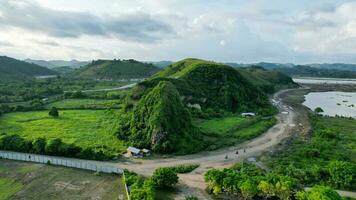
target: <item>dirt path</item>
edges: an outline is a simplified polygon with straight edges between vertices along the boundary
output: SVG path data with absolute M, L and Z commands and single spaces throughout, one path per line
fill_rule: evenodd
M 273 99 L 277 104 L 280 113 L 277 116 L 277 124 L 271 128 L 265 133 L 259 137 L 241 144 L 235 146 L 214 151 L 197 153 L 197 154 L 183 156 L 179 156 L 172 158 L 164 159 L 146 160 L 132 161 L 124 163 L 116 163 L 119 167 L 128 169 L 136 172 L 140 174 L 150 176 L 154 170 L 160 167 L 172 166 L 180 164 L 198 163 L 201 166 L 189 174 L 184 174 L 180 175 L 180 181 L 179 186 L 180 194 L 176 199 L 184 199 L 184 196 L 192 195 L 196 196 L 200 199 L 210 199 L 209 195 L 204 191 L 205 185 L 203 178 L 203 174 L 211 168 L 226 168 L 237 162 L 248 159 L 253 161 L 255 156 L 257 156 L 263 152 L 270 150 L 282 140 L 290 135 L 293 128 L 296 126 L 295 121 L 295 112 L 291 107 L 284 105 L 279 97 L 280 95 L 290 90 L 283 90 L 274 95 Z M 240 151 L 237 156 L 236 151 Z

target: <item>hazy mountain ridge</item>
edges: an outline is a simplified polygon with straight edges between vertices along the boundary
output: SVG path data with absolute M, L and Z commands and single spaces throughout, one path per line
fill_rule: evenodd
M 145 78 L 149 77 L 160 70 L 160 69 L 152 64 L 145 63 L 137 61 L 132 59 L 126 60 L 118 60 L 99 60 L 93 61 L 89 64 L 75 71 L 72 75 L 77 77 L 84 78 L 97 79 L 110 80 L 133 79 L 141 78 Z
M 61 60 L 47 60 L 49 61 L 43 60 L 25 59 L 24 61 L 26 62 L 35 64 L 52 69 L 53 68 L 58 67 L 62 67 L 67 66 L 73 68 L 79 68 L 86 65 L 90 63 L 89 61 L 79 61 L 74 59 L 69 61 Z
M 45 67 L 40 66 L 35 64 L 29 63 L 5 56 L 0 56 L 0 80 L 3 81 L 14 81 L 28 79 L 35 78 L 33 77 L 40 76 L 57 75 L 58 73 Z

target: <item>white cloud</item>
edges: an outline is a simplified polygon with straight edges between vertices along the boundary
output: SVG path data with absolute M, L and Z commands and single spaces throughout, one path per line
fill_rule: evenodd
M 300 52 L 308 52 L 323 55 L 330 55 L 343 53 L 348 54 L 356 53 L 356 2 L 349 2 L 338 6 L 331 10 L 323 11 L 318 10 L 314 11 L 303 12 L 291 20 L 296 27 L 296 31 L 294 35 L 294 41 L 293 46 Z
M 345 0 L 304 0 L 287 2 L 283 0 L 254 0 L 250 1 L 238 0 L 234 1 L 226 0 L 215 1 L 211 0 L 122 0 L 118 1 L 106 0 L 78 0 L 74 1 L 62 0 L 0 0 L 0 40 L 0 53 L 20 58 L 61 59 L 75 59 L 88 60 L 100 58 L 131 58 L 143 60 L 175 60 L 187 57 L 197 57 L 222 61 L 251 62 L 265 61 L 276 62 L 307 62 L 312 60 L 333 61 L 351 61 L 356 62 L 356 57 L 349 56 L 356 53 L 356 33 L 355 2 L 349 2 Z

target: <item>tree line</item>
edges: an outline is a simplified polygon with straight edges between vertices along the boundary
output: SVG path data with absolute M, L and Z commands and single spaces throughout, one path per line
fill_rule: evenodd
M 20 136 L 15 134 L 16 135 L 0 135 L 0 149 L 3 150 L 31 153 L 37 154 L 57 156 L 61 156 L 79 158 L 83 159 L 98 160 L 105 160 L 112 159 L 114 156 L 105 151 L 101 149 L 94 149 L 90 147 L 84 148 L 77 146 L 74 144 L 70 144 L 64 143 L 61 139 L 57 138 L 48 140 L 44 138 L 39 138 L 32 140 L 27 140 Z

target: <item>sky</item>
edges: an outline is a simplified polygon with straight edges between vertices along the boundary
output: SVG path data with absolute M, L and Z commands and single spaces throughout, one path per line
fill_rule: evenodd
M 83 60 L 106 59 L 134 59 L 148 61 L 170 60 L 175 61 L 189 57 L 193 57 L 224 62 L 250 63 L 255 62 L 275 62 L 303 64 L 308 63 L 356 63 L 356 1 L 344 0 L 209 0 L 0 0 L 0 54 L 21 59 L 31 58 L 48 60 L 59 59 L 69 60 L 74 59 Z

